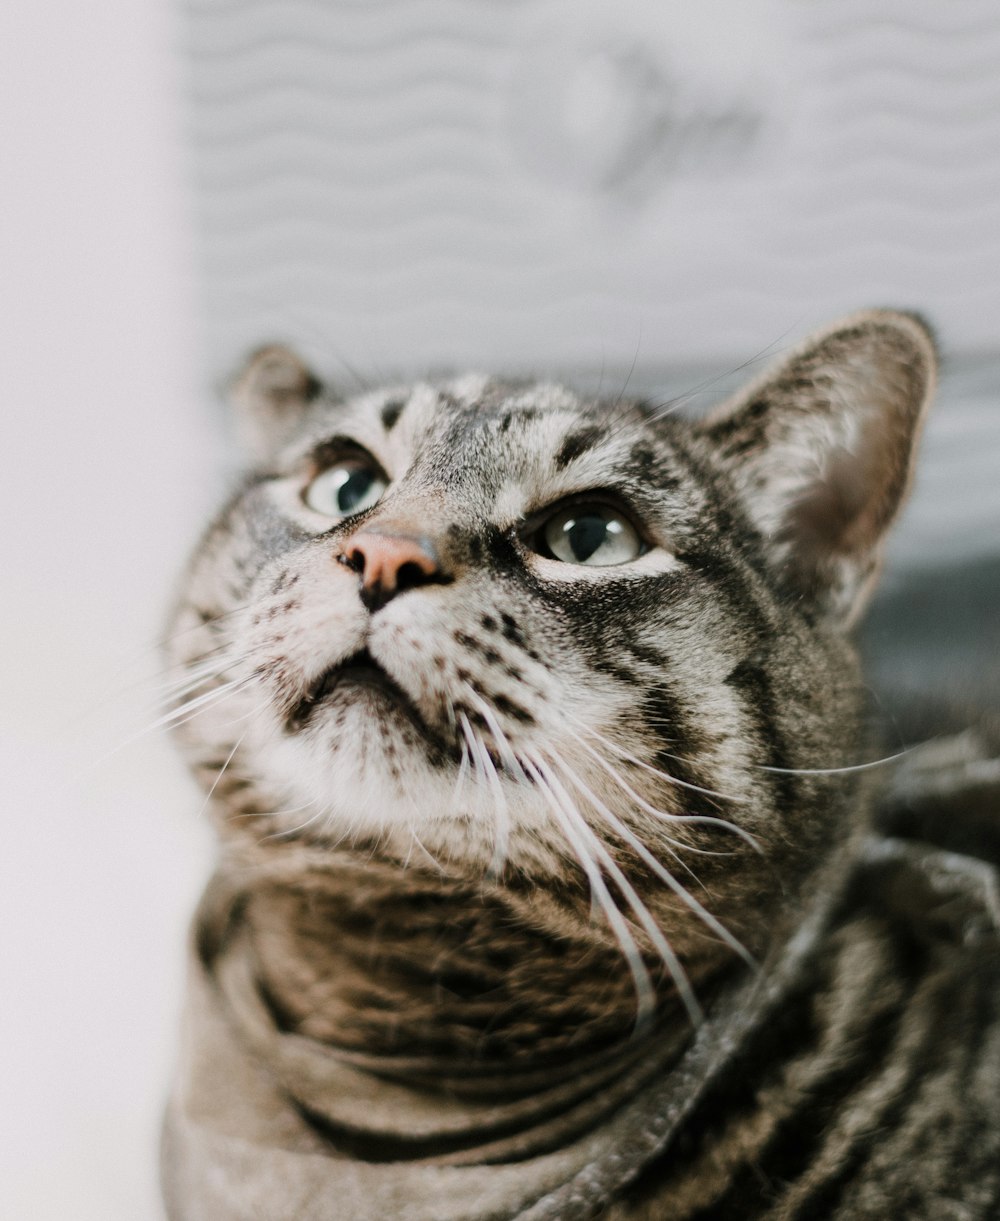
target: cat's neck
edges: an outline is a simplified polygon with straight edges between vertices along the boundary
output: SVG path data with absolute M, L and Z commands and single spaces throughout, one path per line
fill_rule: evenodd
M 239 937 L 243 953 L 252 959 L 256 986 L 278 1029 L 383 1067 L 393 1075 L 454 1074 L 468 1090 L 480 1075 L 487 1090 L 528 1088 L 539 1068 L 548 1082 L 590 1060 L 601 1061 L 637 1046 L 637 978 L 608 930 L 592 919 L 584 885 L 541 888 L 522 876 L 481 882 L 458 880 L 370 855 L 287 848 L 241 853 L 224 864 L 216 889 L 228 914 L 203 920 L 203 957 L 220 953 L 219 939 Z M 656 1010 L 647 1027 L 674 1032 L 678 1053 L 692 1030 L 674 985 L 650 952 L 648 965 Z M 691 981 L 702 997 L 709 996 L 721 971 L 704 968 Z

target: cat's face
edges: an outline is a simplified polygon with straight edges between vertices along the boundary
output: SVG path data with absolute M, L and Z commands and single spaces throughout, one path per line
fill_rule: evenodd
M 791 775 L 794 769 L 834 768 L 857 760 L 857 674 L 842 632 L 864 594 L 882 537 L 908 482 L 913 439 L 929 390 L 933 355 L 924 330 L 906 316 L 871 314 L 850 321 L 795 353 L 772 378 L 700 425 L 639 404 L 589 403 L 554 385 L 509 386 L 476 378 L 363 396 L 346 403 L 327 398 L 290 354 L 272 348 L 253 361 L 240 391 L 264 460 L 207 534 L 190 571 L 174 630 L 173 658 L 192 675 L 197 703 L 180 731 L 194 765 L 215 799 L 225 831 L 374 846 L 391 856 L 479 874 L 514 870 L 543 877 L 578 871 L 596 894 L 609 887 L 625 910 L 634 884 L 657 915 L 691 909 L 691 875 L 708 885 L 696 903 L 725 916 L 726 896 L 775 889 L 775 866 L 797 878 L 818 844 L 839 839 L 826 778 Z M 699 913 L 698 936 L 723 936 Z

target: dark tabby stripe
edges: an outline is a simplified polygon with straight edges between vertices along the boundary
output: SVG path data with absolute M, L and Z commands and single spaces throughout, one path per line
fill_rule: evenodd
M 404 399 L 390 399 L 383 407 L 380 413 L 380 417 L 383 427 L 387 433 L 393 429 L 398 421 L 405 407 L 406 403 Z
M 596 446 L 607 437 L 607 430 L 599 427 L 586 427 L 569 433 L 554 456 L 553 461 L 556 470 L 562 470 L 573 461 Z
M 755 725 L 767 751 L 767 760 L 770 767 L 782 770 L 766 773 L 775 791 L 775 799 L 790 808 L 797 799 L 798 787 L 795 776 L 788 773 L 793 764 L 779 725 L 779 712 L 771 682 L 766 653 L 752 660 L 746 657 L 730 672 L 725 681 L 741 695 L 747 717 Z

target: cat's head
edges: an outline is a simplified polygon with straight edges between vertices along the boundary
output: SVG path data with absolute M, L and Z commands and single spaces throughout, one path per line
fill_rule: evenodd
M 934 352 L 925 327 L 909 315 L 876 311 L 854 316 L 810 339 L 749 389 L 702 421 L 687 420 L 668 405 L 590 401 L 552 384 L 506 384 L 477 376 L 338 399 L 285 349 L 264 349 L 252 359 L 235 392 L 257 464 L 207 533 L 192 563 L 173 627 L 172 656 L 191 679 L 181 738 L 228 835 L 279 836 L 359 848 L 465 875 L 578 876 L 607 910 L 621 908 L 634 932 L 655 939 L 642 909 L 689 955 L 726 937 L 715 921 L 758 943 L 779 890 L 792 894 L 825 846 L 841 841 L 850 823 L 845 782 L 816 772 L 858 762 L 858 676 L 847 635 L 877 572 L 882 540 L 909 486 L 916 440 L 933 383 Z

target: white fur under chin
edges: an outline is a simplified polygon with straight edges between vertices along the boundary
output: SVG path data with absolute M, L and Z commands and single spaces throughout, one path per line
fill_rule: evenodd
M 261 769 L 288 797 L 287 810 L 276 810 L 273 816 L 276 834 L 302 833 L 317 842 L 355 844 L 377 842 L 382 850 L 398 858 L 442 865 L 460 863 L 485 871 L 500 868 L 507 862 L 552 876 L 565 869 L 567 846 L 553 831 L 550 811 L 535 789 L 502 773 L 488 780 L 484 768 L 470 763 L 431 769 L 419 748 L 393 733 L 393 748 L 399 774 L 393 775 L 384 763 L 387 729 L 376 726 L 362 695 L 335 731 L 329 714 L 318 708 L 314 723 L 293 737 L 276 733 L 269 717 L 246 740 Z

